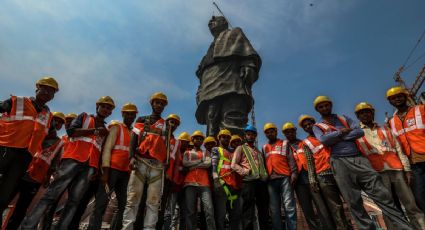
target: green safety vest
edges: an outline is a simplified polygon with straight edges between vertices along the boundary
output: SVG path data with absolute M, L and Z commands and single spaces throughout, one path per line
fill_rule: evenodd
M 254 159 L 252 151 L 254 151 L 247 144 L 243 144 L 242 147 L 243 152 L 245 155 L 248 161 L 251 168 L 251 172 L 249 176 L 245 177 L 249 180 L 262 179 L 266 179 L 268 175 L 265 169 L 263 157 L 261 153 L 257 149 L 258 155 L 258 166 L 256 163 Z
M 237 195 L 233 195 L 223 179 L 219 177 L 219 181 L 222 186 L 227 198 L 230 202 L 230 208 L 233 209 L 233 203 L 238 197 Z M 220 155 L 220 157 L 217 170 L 218 175 L 219 175 L 223 165 L 224 160 L 225 161 L 230 163 L 231 161 L 231 160 L 224 156 L 224 150 L 222 147 L 218 147 L 218 151 Z

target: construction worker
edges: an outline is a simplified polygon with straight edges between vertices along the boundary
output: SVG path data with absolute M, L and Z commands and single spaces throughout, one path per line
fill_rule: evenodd
M 65 115 L 61 112 L 53 112 L 52 115 L 53 115 L 52 119 L 53 123 L 52 123 L 57 131 L 61 130 L 66 121 L 65 119 Z
M 389 122 L 390 127 L 400 144 L 404 153 L 408 156 L 410 163 L 413 176 L 411 183 L 412 191 L 415 197 L 416 202 L 423 212 L 425 212 L 425 148 L 424 144 L 425 136 L 425 124 L 424 126 L 425 109 L 425 105 L 417 105 L 411 106 L 407 103 L 409 95 L 407 90 L 401 87 L 393 87 L 388 90 L 386 95 L 389 102 L 396 110 Z
M 209 173 L 211 165 L 211 157 L 207 151 L 203 151 L 201 147 L 205 138 L 204 134 L 200 131 L 196 131 L 191 134 L 191 139 L 194 144 L 194 149 L 186 151 L 183 158 L 183 166 L 188 169 L 184 182 L 185 206 L 185 211 L 186 219 L 185 217 L 186 229 L 191 230 L 197 229 L 197 220 L 196 216 L 197 212 L 197 201 L 199 197 L 203 205 L 201 205 L 205 213 L 206 223 L 207 224 L 206 229 L 211 230 L 215 230 L 216 228 L 214 217 L 214 211 L 210 187 L 211 187 L 211 182 L 209 177 Z
M 214 183 L 214 205 L 216 225 L 218 230 L 225 230 L 225 225 L 226 213 L 229 213 L 230 229 L 238 230 L 242 229 L 241 220 L 242 206 L 241 199 L 237 199 L 240 196 L 241 182 L 238 175 L 231 169 L 231 165 L 232 153 L 229 149 L 229 143 L 231 138 L 231 134 L 229 130 L 223 129 L 219 131 L 217 138 L 219 141 L 219 146 L 212 149 L 212 176 Z
M 174 158 L 171 189 L 171 193 L 168 199 L 166 208 L 164 216 L 164 223 L 163 230 L 176 229 L 177 225 L 178 219 L 180 219 L 180 224 L 179 223 L 180 229 L 185 229 L 184 220 L 184 216 L 182 210 L 184 205 L 183 200 L 184 195 L 182 192 L 182 188 L 185 176 L 183 170 L 183 163 L 182 165 L 183 158 L 183 154 L 188 150 L 188 146 L 191 139 L 190 134 L 186 132 L 183 132 L 178 136 L 179 148 L 175 153 Z M 173 153 L 169 156 L 173 159 Z M 179 217 L 179 211 L 180 213 L 180 218 Z
M 121 111 L 123 122 L 113 121 L 108 126 L 109 132 L 102 150 L 102 172 L 100 185 L 95 196 L 95 207 L 90 219 L 88 230 L 100 230 L 101 228 L 103 216 L 108 204 L 112 192 L 115 192 L 118 205 L 118 209 L 110 229 L 117 230 L 122 229 L 122 219 L 125 208 L 127 197 L 127 188 L 129 177 L 129 152 L 130 136 L 133 122 L 135 121 L 138 111 L 137 106 L 131 103 L 127 103 L 122 106 Z
M 281 229 L 294 230 L 297 228 L 297 224 L 296 203 L 293 191 L 293 184 L 295 183 L 297 176 L 297 167 L 292 153 L 288 151 L 289 149 L 288 141 L 284 141 L 277 138 L 277 128 L 275 124 L 271 123 L 266 123 L 263 128 L 264 133 L 268 140 L 268 143 L 264 144 L 262 150 L 265 157 L 266 170 L 269 176 L 268 185 L 268 189 L 270 200 L 270 207 L 273 229 L 274 230 L 283 230 Z M 285 211 L 285 222 L 286 228 L 282 228 L 281 211 L 282 203 Z
M 330 160 L 335 179 L 342 194 L 350 209 L 352 215 L 359 229 L 375 229 L 376 227 L 364 208 L 361 195 L 361 190 L 374 201 L 397 229 L 411 229 L 408 222 L 404 218 L 402 213 L 395 207 L 391 192 L 384 185 L 380 176 L 371 166 L 368 160 L 362 156 L 356 144 L 356 140 L 364 136 L 364 132 L 353 120 L 346 116 L 337 115 L 332 113 L 332 101 L 326 96 L 318 96 L 314 101 L 313 105 L 316 110 L 322 117 L 322 121 L 313 127 L 313 131 L 317 139 L 325 146 L 331 148 L 331 156 Z
M 42 142 L 48 133 L 47 131 L 50 127 L 52 117 L 49 109 L 46 103 L 52 100 L 55 94 L 59 89 L 57 81 L 51 77 L 44 77 L 36 82 L 36 93 L 35 97 L 24 97 L 12 96 L 8 99 L 0 102 L 0 188 L 0 213 L 2 213 L 13 198 L 13 195 L 18 185 L 20 180 L 25 173 L 31 161 L 34 154 L 41 149 Z M 0 224 L 2 221 L 2 215 L 0 215 Z
M 235 149 L 242 144 L 242 138 L 238 135 L 232 135 L 230 140 L 229 149 L 232 152 L 234 152 Z
M 295 185 L 293 184 L 297 197 L 305 218 L 310 229 L 319 229 L 319 224 L 317 221 L 316 214 L 314 210 L 313 200 L 310 189 L 306 164 L 306 160 L 304 155 L 302 151 L 302 142 L 297 137 L 296 128 L 294 124 L 290 122 L 286 122 L 282 127 L 282 132 L 286 138 L 287 144 L 286 148 L 288 152 L 287 156 L 293 155 L 297 166 L 297 170 L 298 174 Z
M 73 120 L 67 132 L 69 137 L 69 146 L 64 149 L 60 165 L 53 182 L 49 186 L 40 201 L 25 218 L 21 225 L 21 229 L 36 229 L 39 221 L 48 209 L 61 195 L 68 187 L 68 199 L 58 224 L 58 229 L 67 229 L 72 220 L 81 199 L 85 193 L 92 177 L 96 174 L 101 154 L 101 148 L 106 136 L 108 135 L 108 131 L 105 126 L 105 120 L 112 112 L 115 107 L 114 101 L 108 96 L 103 96 L 98 99 L 96 103 L 96 115 L 81 113 L 77 118 Z
M 60 199 L 58 199 L 55 203 L 51 205 L 51 206 L 47 212 L 48 213 L 43 216 L 43 219 L 40 224 L 40 229 L 46 230 L 50 230 L 52 223 L 54 215 L 56 211 L 57 206 Z M 71 123 L 78 115 L 74 113 L 68 113 L 65 117 L 65 124 L 64 122 L 65 129 L 69 129 L 69 127 Z M 69 147 L 69 139 L 67 134 L 65 134 L 61 136 L 61 138 L 64 143 L 63 148 L 64 152 L 68 145 Z M 59 160 L 57 163 L 58 165 L 55 167 L 59 167 Z M 51 175 L 54 176 L 55 174 Z
M 32 202 L 39 189 L 42 185 L 46 187 L 48 185 L 50 177 L 56 169 L 56 166 L 61 156 L 63 148 L 63 141 L 57 136 L 56 129 L 50 129 L 42 144 L 43 149 L 35 154 L 30 164 L 26 173 L 22 178 L 18 186 L 18 189 L 15 193 L 15 195 L 19 193 L 19 197 L 12 215 L 7 224 L 6 229 L 10 230 L 14 230 L 18 229 L 21 223 L 24 218 L 28 208 Z M 54 116 L 58 114 L 57 112 L 53 112 Z
M 342 201 L 340 197 L 340 192 L 333 175 L 330 163 L 330 148 L 324 147 L 314 135 L 313 131 L 313 127 L 316 121 L 312 116 L 306 115 L 301 115 L 298 121 L 298 125 L 308 134 L 307 138 L 302 141 L 302 151 L 305 156 L 307 165 L 308 177 L 312 197 L 317 209 L 323 229 L 332 229 L 343 230 L 350 229 L 344 210 Z
M 169 144 L 169 159 L 169 163 L 165 171 L 165 175 L 166 175 L 164 183 L 164 187 L 162 196 L 161 201 L 161 207 L 159 211 L 158 217 L 158 221 L 156 227 L 157 230 L 163 229 L 164 221 L 164 216 L 167 203 L 171 193 L 171 188 L 173 181 L 172 182 L 176 160 L 177 151 L 179 151 L 179 141 L 175 139 L 174 134 L 175 130 L 177 129 L 181 122 L 181 120 L 179 116 L 175 114 L 171 114 L 167 116 L 166 121 L 170 131 L 169 136 L 170 137 Z
M 143 223 L 143 228 L 151 230 L 155 229 L 158 218 L 158 212 L 160 205 L 164 172 L 164 164 L 167 164 L 168 155 L 167 150 L 167 128 L 166 121 L 160 116 L 168 103 L 167 95 L 158 92 L 151 95 L 150 100 L 152 111 L 151 115 L 138 118 L 134 126 L 130 142 L 130 167 L 132 170 L 129 181 L 127 196 L 127 201 L 126 208 L 124 212 L 123 223 L 123 229 L 133 229 L 136 217 L 143 194 L 144 186 L 147 186 L 146 212 Z
M 356 115 L 360 122 L 360 126 L 366 134 L 358 140 L 361 152 L 368 158 L 372 166 L 380 175 L 384 184 L 389 191 L 393 187 L 396 193 L 404 207 L 411 224 L 414 229 L 425 229 L 425 221 L 423 212 L 417 206 L 412 192 L 405 178 L 408 178 L 410 184 L 411 172 L 409 161 L 407 157 L 402 150 L 396 138 L 387 127 L 381 126 L 374 121 L 374 116 L 375 110 L 373 106 L 365 101 L 356 105 L 355 110 Z M 390 221 L 384 215 L 384 219 L 387 225 L 390 225 Z
M 269 218 L 268 214 L 269 212 L 269 203 L 266 183 L 265 182 L 267 178 L 267 173 L 264 165 L 264 158 L 261 152 L 255 146 L 255 142 L 257 135 L 257 130 L 253 125 L 249 125 L 244 129 L 246 143 L 243 144 L 237 147 L 233 155 L 231 165 L 231 169 L 233 170 L 243 178 L 241 197 L 243 206 L 242 219 L 242 229 L 254 229 L 255 217 L 255 206 L 257 203 L 258 216 L 258 220 L 261 230 L 268 229 L 267 223 Z

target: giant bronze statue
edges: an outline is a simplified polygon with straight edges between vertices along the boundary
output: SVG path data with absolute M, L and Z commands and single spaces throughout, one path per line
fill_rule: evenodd
M 258 75 L 261 65 L 261 59 L 250 43 L 243 32 L 240 28 L 229 29 L 228 23 L 224 16 L 213 16 L 208 24 L 210 30 L 214 38 L 206 54 L 202 59 L 198 67 L 196 74 L 200 82 L 197 93 L 197 106 L 196 116 L 198 123 L 207 125 L 207 135 L 216 135 L 221 128 L 227 128 L 233 133 L 241 133 L 248 121 L 248 115 L 252 108 L 254 101 L 251 88 L 254 82 L 258 79 Z

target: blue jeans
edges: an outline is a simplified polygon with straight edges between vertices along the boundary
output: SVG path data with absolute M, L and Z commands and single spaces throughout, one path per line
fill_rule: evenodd
M 268 181 L 268 190 L 270 198 L 270 207 L 272 220 L 273 230 L 282 230 L 281 215 L 281 207 L 282 201 L 285 211 L 285 218 L 286 230 L 296 230 L 297 226 L 296 205 L 293 189 L 290 183 L 290 177 L 283 177 Z
M 425 213 L 425 161 L 420 163 L 413 164 L 412 163 L 411 168 L 413 175 L 412 191 L 415 197 L 416 202 L 421 210 Z

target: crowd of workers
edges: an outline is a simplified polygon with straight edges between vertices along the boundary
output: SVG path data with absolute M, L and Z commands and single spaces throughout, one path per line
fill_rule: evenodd
M 268 141 L 260 150 L 256 147 L 257 129 L 251 125 L 246 126 L 242 138 L 223 128 L 216 136 L 205 136 L 200 130 L 192 133 L 181 132 L 176 139 L 174 134 L 181 122 L 178 115 L 172 113 L 164 120 L 161 115 L 169 100 L 164 93 L 154 93 L 150 99 L 152 114 L 136 118 L 138 111 L 134 104 L 126 103 L 121 108 L 122 121 L 111 121 L 108 125 L 105 120 L 112 112 L 116 105 L 110 96 L 102 96 L 96 103 L 96 113 L 64 114 L 60 112 L 51 113 L 46 103 L 52 100 L 59 88 L 55 78 L 45 77 L 36 82 L 36 97 L 12 97 L 0 102 L 0 214 L 4 211 L 18 193 L 19 197 L 12 214 L 5 225 L 5 229 L 50 229 L 53 215 L 58 201 L 66 191 L 68 197 L 56 229 L 78 229 L 79 223 L 89 200 L 95 197 L 95 207 L 90 217 L 88 229 L 101 229 L 103 216 L 113 193 L 115 193 L 118 205 L 110 229 L 198 229 L 198 207 L 202 207 L 201 222 L 207 230 L 224 229 L 238 230 L 253 229 L 256 224 L 261 229 L 297 229 L 296 201 L 300 205 L 310 230 L 354 229 L 344 211 L 343 200 L 347 205 L 357 229 L 377 229 L 363 205 L 362 191 L 381 208 L 387 229 L 425 229 L 425 106 L 408 104 L 408 91 L 398 86 L 387 90 L 387 100 L 395 109 L 394 116 L 383 126 L 374 121 L 374 107 L 366 102 L 357 104 L 354 111 L 359 123 L 347 116 L 332 113 L 332 99 L 320 95 L 312 103 L 322 119 L 316 120 L 313 116 L 301 115 L 297 123 L 309 136 L 303 140 L 298 139 L 296 126 L 288 121 L 282 128 L 284 139 L 278 138 L 278 127 L 272 123 L 266 123 L 262 129 Z M 40 186 L 48 187 L 33 209 L 27 210 Z M 56 134 L 65 125 L 67 135 L 60 137 Z M 137 217 L 142 219 L 140 224 L 136 224 Z M 403 208 L 395 204 L 400 202 Z

